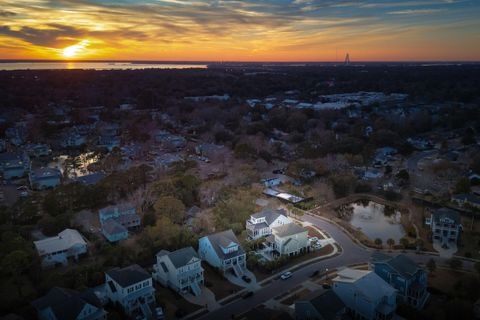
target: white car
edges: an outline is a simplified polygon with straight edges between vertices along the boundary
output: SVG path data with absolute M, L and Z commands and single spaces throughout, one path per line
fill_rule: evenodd
M 292 275 L 292 272 L 288 271 L 288 272 L 283 273 L 280 278 L 283 280 L 285 280 L 291 277 L 292 277 L 293 273 Z

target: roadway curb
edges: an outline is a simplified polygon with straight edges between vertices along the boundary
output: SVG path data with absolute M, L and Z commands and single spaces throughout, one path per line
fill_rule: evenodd
M 269 277 L 264 279 L 257 283 L 261 286 L 265 283 L 271 281 L 285 272 L 289 271 L 293 271 L 310 264 L 316 263 L 316 262 L 331 258 L 332 257 L 341 254 L 342 250 L 341 246 L 337 243 L 333 244 L 329 244 L 334 248 L 333 252 L 329 253 L 329 254 L 304 261 L 301 263 L 288 268 L 276 273 Z M 235 301 L 243 295 L 243 294 L 250 289 L 244 288 L 243 289 L 229 296 L 223 298 L 217 301 L 221 306 L 223 302 L 227 301 L 226 305 Z M 182 318 L 182 320 L 191 319 L 195 319 L 197 315 L 202 316 L 205 311 L 209 312 L 207 308 L 202 308 Z

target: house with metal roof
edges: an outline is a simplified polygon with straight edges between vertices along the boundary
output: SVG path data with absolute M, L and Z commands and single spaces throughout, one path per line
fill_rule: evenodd
M 44 296 L 32 302 L 32 306 L 36 309 L 38 318 L 40 320 L 100 320 L 107 319 L 107 313 L 103 308 L 101 302 L 95 294 L 93 290 L 89 289 L 85 291 L 81 292 L 74 290 L 58 287 L 54 287 Z
M 27 144 L 24 148 L 24 149 L 30 157 L 39 157 L 46 156 L 50 155 L 52 151 L 48 144 Z
M 332 288 L 336 295 L 340 298 L 347 308 L 347 312 L 353 319 L 365 319 L 369 320 L 380 319 L 392 319 L 395 313 L 396 307 L 396 290 L 373 271 L 361 270 L 346 268 L 337 273 L 337 275 L 333 280 L 333 284 Z
M 255 240 L 268 235 L 272 234 L 272 228 L 282 225 L 292 223 L 292 222 L 288 217 L 287 211 L 285 209 L 281 209 L 273 210 L 269 208 L 265 209 L 250 216 L 250 218 L 246 222 L 247 237 L 251 240 Z
M 271 250 L 272 255 L 282 255 L 293 256 L 308 250 L 308 230 L 295 223 L 289 223 L 272 228 L 272 234 L 267 237 L 266 240 L 267 245 Z
M 87 252 L 87 244 L 84 238 L 77 230 L 71 229 L 65 229 L 56 236 L 48 238 L 42 240 L 34 241 L 34 244 L 39 255 L 42 260 L 42 266 L 45 267 L 52 266 L 57 264 L 68 265 L 68 258 L 72 257 L 76 260 L 78 260 L 79 256 Z
M 212 266 L 219 269 L 224 273 L 231 272 L 238 277 L 242 277 L 244 275 L 246 267 L 246 255 L 237 238 L 231 229 L 206 236 L 199 239 L 199 247 L 198 252 L 201 259 L 207 261 Z
M 433 212 L 431 217 L 426 219 L 426 224 L 430 225 L 432 232 L 432 236 L 433 240 L 437 240 L 443 245 L 447 245 L 450 243 L 457 243 L 462 229 L 461 221 L 459 212 L 448 208 L 442 208 Z
M 0 170 L 3 175 L 4 180 L 5 179 L 20 178 L 27 174 L 30 168 L 30 159 L 26 153 L 16 153 L 6 152 L 0 154 Z
M 89 174 L 82 176 L 80 176 L 75 179 L 75 181 L 80 183 L 84 185 L 94 185 L 96 184 L 106 177 L 106 176 L 104 173 L 100 172 L 97 172 Z
M 422 309 L 426 302 L 429 296 L 427 289 L 427 283 L 428 281 L 427 272 L 405 255 L 400 254 L 393 257 L 380 252 L 375 252 L 370 259 L 370 263 L 375 273 L 397 290 L 397 294 L 398 302 L 408 304 L 417 309 Z
M 201 287 L 204 282 L 203 269 L 201 265 L 201 260 L 198 256 L 197 252 L 191 247 L 187 247 L 171 252 L 162 249 L 156 256 L 157 260 L 153 267 L 153 278 L 164 286 L 172 288 L 175 291 L 181 293 L 191 293 L 196 296 L 201 295 Z
M 36 190 L 40 190 L 57 187 L 61 182 L 62 174 L 59 169 L 54 168 L 50 168 L 41 168 L 35 169 L 30 171 L 29 175 L 29 179 L 31 188 Z
M 151 319 L 155 311 L 155 291 L 153 284 L 152 276 L 146 271 L 138 265 L 134 264 L 123 268 L 113 268 L 105 273 L 105 285 L 106 295 L 111 302 L 119 304 L 130 318 L 134 318 L 138 315 L 142 316 L 147 319 Z
M 295 302 L 295 319 L 300 320 L 308 320 L 312 319 L 327 320 L 345 319 L 346 311 L 345 303 L 337 296 L 333 290 L 320 289 L 312 292 L 304 298 Z

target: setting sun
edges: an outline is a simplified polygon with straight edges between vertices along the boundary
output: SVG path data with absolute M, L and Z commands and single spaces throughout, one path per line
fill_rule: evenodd
M 71 58 L 83 53 L 84 50 L 85 52 L 85 48 L 89 45 L 89 40 L 82 40 L 82 41 L 74 45 L 67 47 L 63 49 L 63 56 L 66 58 Z

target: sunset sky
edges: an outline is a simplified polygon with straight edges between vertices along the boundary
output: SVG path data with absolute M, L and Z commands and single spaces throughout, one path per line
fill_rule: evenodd
M 330 61 L 343 60 L 347 51 L 353 61 L 446 60 L 480 60 L 480 0 L 412 0 L 408 1 L 382 0 L 290 0 L 239 1 L 171 0 L 128 0 L 118 1 L 102 0 L 0 0 L 0 59 L 93 59 L 126 60 L 239 61 Z

